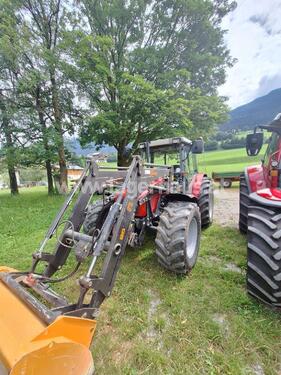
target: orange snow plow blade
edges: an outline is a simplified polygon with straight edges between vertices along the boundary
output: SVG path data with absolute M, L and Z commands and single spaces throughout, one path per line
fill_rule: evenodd
M 49 325 L 42 321 L 37 314 L 30 309 L 27 304 L 11 291 L 7 285 L 0 279 L 0 375 L 88 375 L 93 374 L 94 369 L 91 353 L 89 349 L 94 333 L 96 325 L 96 321 L 77 317 L 63 316 L 59 316 Z M 12 272 L 16 271 L 5 267 L 0 267 L 0 272 Z

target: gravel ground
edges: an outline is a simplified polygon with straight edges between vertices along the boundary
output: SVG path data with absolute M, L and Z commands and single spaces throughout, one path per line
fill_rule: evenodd
M 238 228 L 239 212 L 239 189 L 221 189 L 217 188 L 214 193 L 215 193 L 214 219 L 214 222 L 222 226 L 229 226 L 233 227 Z

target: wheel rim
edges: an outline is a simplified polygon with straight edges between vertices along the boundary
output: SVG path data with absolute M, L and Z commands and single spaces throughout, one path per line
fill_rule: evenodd
M 224 181 L 223 185 L 226 189 L 227 188 L 230 186 L 230 182 L 228 181 Z
M 193 257 L 196 251 L 197 246 L 198 232 L 198 227 L 197 220 L 193 217 L 190 223 L 187 235 L 186 244 L 186 256 L 190 259 Z

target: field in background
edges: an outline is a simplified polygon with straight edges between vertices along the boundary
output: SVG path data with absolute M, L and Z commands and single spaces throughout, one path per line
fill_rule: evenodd
M 255 157 L 251 157 L 247 156 L 245 148 L 234 149 L 228 150 L 222 150 L 206 152 L 198 156 L 199 166 L 199 170 L 204 172 L 211 176 L 212 172 L 228 172 L 233 171 L 242 172 L 247 165 L 259 164 L 265 152 L 267 145 L 264 145 L 259 155 Z
M 280 348 L 280 316 L 248 297 L 245 290 L 246 245 L 244 237 L 235 229 L 214 226 L 203 232 L 201 250 L 197 265 L 189 277 L 177 277 L 166 272 L 157 264 L 154 254 L 154 242 L 153 235 L 147 235 L 143 249 L 129 249 L 123 261 L 112 296 L 103 304 L 98 321 L 97 330 L 92 349 L 97 375 L 134 375 L 149 374 L 179 375 L 256 374 L 275 375 L 280 374 L 281 367 Z M 31 253 L 36 249 L 62 201 L 63 197 L 48 197 L 44 188 L 21 189 L 21 196 L 11 197 L 8 192 L 0 192 L 0 264 L 12 266 L 23 270 L 30 266 Z M 75 281 L 64 284 L 63 291 L 72 299 L 77 288 Z M 72 267 L 71 261 L 67 268 L 68 272 Z

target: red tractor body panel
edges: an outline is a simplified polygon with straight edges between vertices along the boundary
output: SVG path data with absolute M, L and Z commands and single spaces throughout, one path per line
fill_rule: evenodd
M 201 192 L 201 188 L 203 179 L 206 175 L 202 173 L 197 173 L 199 174 L 194 175 L 190 183 L 191 191 L 191 193 L 194 197 L 199 198 Z
M 158 207 L 160 198 L 161 198 L 161 193 L 155 193 L 148 198 L 150 192 L 148 188 L 139 195 L 138 200 L 139 204 L 135 214 L 136 218 L 143 218 L 147 216 L 148 212 L 147 213 L 148 205 L 148 200 L 150 203 L 150 208 L 152 213 L 155 213 Z M 201 192 L 202 181 L 205 176 L 202 172 L 193 176 L 190 182 L 190 187 L 188 196 L 192 199 L 190 200 L 199 199 Z M 153 181 L 150 185 L 160 186 L 164 184 L 164 178 L 161 177 Z M 117 199 L 119 193 L 117 193 L 115 199 Z M 125 197 L 125 193 L 124 194 Z
M 255 166 L 250 166 L 246 168 L 245 172 L 246 178 L 248 182 L 248 187 L 250 192 L 256 192 L 261 189 L 263 189 L 269 186 L 269 181 L 265 179 L 265 176 L 264 169 L 261 165 L 257 165 Z
M 257 191 L 257 194 L 261 197 L 269 200 L 276 201 L 281 201 L 281 191 L 280 189 L 272 188 L 267 188 Z
M 270 171 L 266 166 L 260 165 L 255 166 L 251 166 L 246 168 L 245 173 L 246 179 L 248 183 L 249 193 L 257 193 L 261 197 L 268 200 L 277 201 L 281 201 L 281 193 L 280 189 L 277 189 L 278 183 L 278 174 L 273 170 Z

